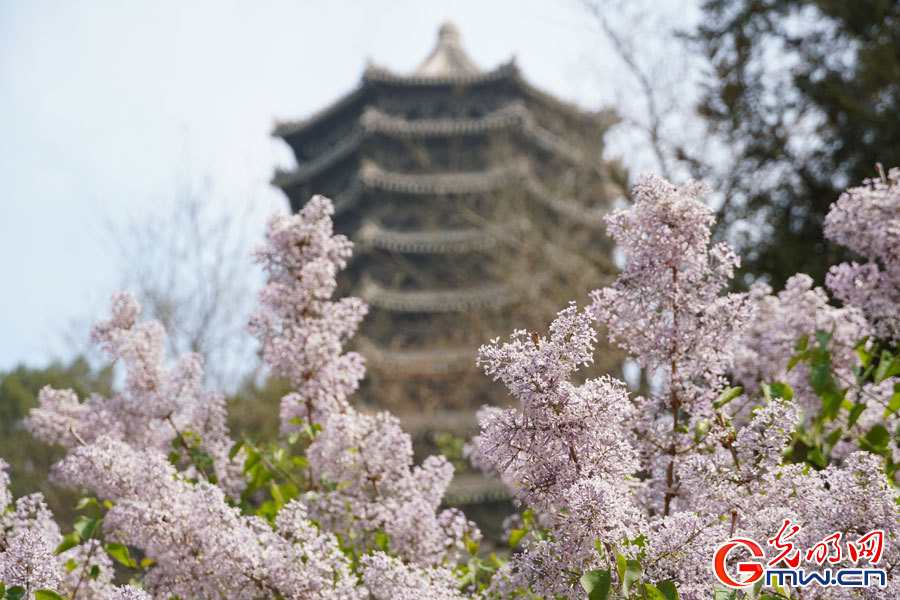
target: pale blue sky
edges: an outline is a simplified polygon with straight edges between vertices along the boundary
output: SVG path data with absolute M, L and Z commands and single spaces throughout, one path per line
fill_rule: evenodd
M 0 370 L 22 361 L 36 366 L 68 353 L 59 335 L 74 321 L 101 316 L 116 280 L 116 263 L 101 235 L 103 221 L 122 219 L 172 200 L 180 181 L 207 179 L 225 203 L 252 197 L 262 215 L 287 205 L 282 195 L 268 183 L 275 166 L 290 166 L 292 159 L 286 146 L 270 136 L 275 118 L 303 118 L 356 86 L 367 59 L 404 73 L 415 68 L 433 48 L 440 23 L 451 19 L 460 27 L 465 48 L 480 67 L 491 68 L 515 55 L 526 77 L 538 87 L 590 108 L 615 98 L 601 41 L 589 19 L 573 2 L 525 0 L 489 1 L 337 1 L 267 0 L 254 2 L 169 0 L 151 2 L 0 0 Z

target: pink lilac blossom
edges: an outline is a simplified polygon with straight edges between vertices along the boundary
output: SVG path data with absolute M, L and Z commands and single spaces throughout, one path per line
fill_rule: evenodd
M 289 510 L 279 523 L 279 531 L 275 531 L 260 517 L 241 515 L 238 509 L 229 506 L 221 489 L 206 482 L 193 483 L 185 480 L 161 454 L 151 449 L 138 451 L 118 440 L 101 437 L 90 445 L 74 448 L 56 468 L 56 476 L 61 483 L 86 487 L 99 496 L 115 503 L 107 512 L 104 528 L 107 534 L 141 550 L 156 561 L 145 573 L 142 582 L 153 593 L 162 597 L 219 598 L 276 597 L 296 599 L 313 597 L 343 599 L 358 598 L 355 578 L 350 573 L 349 564 L 333 537 L 323 533 L 304 519 L 302 511 Z
M 62 540 L 62 535 L 41 495 L 34 494 L 20 498 L 14 502 L 7 487 L 9 480 L 3 469 L 7 464 L 0 458 L 0 543 L 0 581 L 8 588 L 16 586 L 24 587 L 28 598 L 33 599 L 35 590 L 46 589 L 59 591 L 72 600 L 90 599 L 111 600 L 121 591 L 112 584 L 112 565 L 109 557 L 98 540 L 90 540 L 75 546 L 58 555 L 54 552 Z M 94 576 L 87 576 L 96 568 Z
M 308 449 L 307 456 L 314 481 L 322 482 L 319 489 L 309 493 L 303 499 L 313 518 L 328 530 L 341 534 L 343 539 L 353 539 L 358 547 L 376 547 L 375 536 L 380 533 L 388 534 L 388 545 L 391 551 L 406 561 L 437 565 L 462 548 L 464 535 L 476 540 L 481 537 L 477 529 L 456 509 L 437 510 L 453 475 L 453 467 L 444 456 L 428 457 L 421 466 L 414 467 L 411 440 L 401 429 L 398 420 L 387 412 L 368 416 L 349 409 L 328 418 L 322 430 Z
M 827 294 L 822 288 L 814 287 L 812 278 L 803 273 L 790 278 L 782 291 L 775 295 L 767 284 L 755 283 L 750 292 L 750 300 L 756 309 L 755 316 L 742 339 L 741 346 L 737 352 L 733 372 L 734 381 L 749 390 L 757 390 L 765 382 L 783 382 L 791 387 L 794 400 L 807 420 L 815 419 L 821 412 L 822 402 L 814 391 L 806 363 L 799 363 L 789 370 L 789 362 L 796 352 L 795 345 L 805 335 L 810 346 L 817 345 L 816 330 L 830 334 L 827 347 L 831 354 L 832 372 L 841 388 L 848 388 L 846 399 L 852 403 L 862 402 L 869 406 L 852 427 L 848 427 L 845 410 L 838 418 L 827 423 L 823 436 L 841 427 L 845 432 L 832 449 L 832 459 L 840 459 L 859 448 L 856 436 L 864 436 L 874 424 L 882 423 L 892 432 L 900 423 L 898 414 L 884 415 L 893 394 L 893 387 L 900 379 L 889 378 L 879 384 L 867 383 L 860 389 L 856 384 L 855 368 L 861 364 L 855 348 L 858 340 L 873 335 L 875 331 L 860 309 L 854 306 L 834 307 L 829 304 Z M 891 449 L 900 460 L 900 449 L 891 444 Z
M 710 211 L 700 203 L 697 187 L 678 192 L 665 181 L 649 178 L 639 182 L 634 208 L 610 217 L 610 232 L 627 251 L 630 260 L 612 288 L 595 292 L 591 312 L 608 324 L 612 339 L 630 351 L 644 368 L 663 373 L 662 387 L 646 398 L 619 401 L 609 406 L 627 416 L 624 427 L 612 417 L 623 446 L 605 442 L 594 474 L 577 473 L 582 454 L 567 455 L 577 436 L 565 425 L 570 403 L 579 406 L 567 380 L 576 365 L 590 360 L 593 331 L 589 319 L 578 321 L 573 306 L 560 324 L 574 343 L 561 352 L 545 339 L 517 330 L 509 344 L 483 347 L 479 361 L 490 375 L 501 379 L 521 402 L 522 410 L 485 407 L 478 416 L 482 429 L 470 454 L 500 474 L 518 500 L 548 516 L 546 539 L 525 541 L 523 549 L 495 574 L 486 596 L 505 599 L 520 594 L 563 598 L 582 597 L 577 578 L 587 569 L 610 569 L 615 584 L 614 553 L 637 553 L 632 541 L 638 532 L 644 537 L 644 582 L 675 581 L 682 599 L 698 600 L 712 596 L 709 561 L 717 545 L 736 535 L 764 541 L 774 536 L 785 517 L 804 527 L 801 543 L 810 546 L 837 530 L 852 535 L 881 528 L 892 541 L 900 538 L 900 512 L 878 456 L 848 451 L 840 461 L 819 472 L 800 465 L 783 465 L 783 457 L 803 408 L 813 409 L 816 399 L 806 396 L 800 404 L 775 397 L 749 412 L 741 409 L 770 377 L 783 376 L 797 338 L 823 328 L 833 333 L 830 348 L 837 363 L 854 365 L 854 341 L 869 328 L 859 310 L 828 308 L 827 297 L 804 276 L 796 276 L 778 298 L 760 286 L 747 296 L 721 293 L 738 261 L 725 246 L 709 247 Z M 749 390 L 723 409 L 713 406 L 732 369 Z M 860 590 L 804 589 L 802 598 L 848 597 Z M 896 597 L 898 584 L 893 578 L 887 588 L 870 588 L 861 593 L 866 598 Z M 626 472 L 615 472 L 622 446 L 637 449 L 642 462 L 624 461 Z M 885 563 L 891 571 L 900 557 L 896 543 Z M 606 404 L 603 392 L 588 394 L 594 407 Z M 802 397 L 810 383 L 798 375 L 795 382 Z M 610 425 L 606 423 L 588 427 L 596 435 Z M 878 391 L 886 398 L 888 385 Z
M 713 212 L 701 200 L 707 188 L 691 181 L 679 189 L 661 178 L 646 175 L 639 177 L 633 188 L 634 204 L 629 210 L 618 210 L 607 217 L 607 232 L 625 252 L 628 261 L 612 286 L 593 292 L 591 310 L 608 328 L 610 340 L 629 352 L 633 360 L 653 377 L 662 375 L 662 383 L 649 397 L 636 399 L 639 435 L 636 442 L 644 470 L 650 473 L 641 499 L 648 511 L 668 514 L 678 501 L 677 463 L 682 452 L 694 442 L 690 433 L 700 422 L 712 419 L 714 401 L 727 384 L 725 374 L 731 367 L 738 340 L 753 312 L 744 294 L 722 294 L 740 261 L 729 244 L 710 245 Z
M 863 186 L 847 189 L 832 206 L 825 220 L 825 233 L 826 237 L 851 249 L 868 261 L 862 264 L 856 262 L 844 263 L 832 267 L 826 278 L 826 284 L 835 296 L 848 305 L 860 308 L 873 325 L 878 338 L 900 343 L 900 168 L 892 168 L 884 179 L 866 180 Z
M 712 212 L 701 200 L 707 188 L 691 181 L 680 190 L 661 178 L 645 175 L 638 178 L 633 188 L 634 204 L 630 210 L 618 210 L 607 217 L 607 232 L 627 255 L 626 265 L 612 286 L 594 292 L 592 308 L 598 320 L 607 325 L 611 341 L 627 350 L 640 367 L 664 371 L 664 389 L 673 391 L 687 412 L 703 411 L 725 384 L 723 376 L 731 366 L 732 354 L 738 336 L 750 315 L 743 294 L 722 294 L 740 261 L 730 246 L 723 243 L 710 246 L 710 227 L 713 222 Z
M 26 531 L 10 540 L 7 547 L 0 555 L 0 580 L 8 587 L 20 586 L 24 588 L 30 599 L 34 599 L 34 591 L 42 589 L 57 589 L 61 583 L 61 571 L 59 563 L 53 553 L 54 547 L 38 534 L 31 531 Z
M 169 452 L 172 438 L 183 435 L 194 446 L 209 454 L 213 460 L 213 473 L 199 473 L 187 455 L 182 457 L 186 474 L 191 477 L 214 475 L 219 484 L 232 495 L 238 495 L 245 485 L 242 473 L 243 456 L 229 458 L 228 453 L 233 444 L 226 425 L 225 400 L 223 395 L 202 389 L 202 358 L 195 354 L 185 354 L 170 369 L 165 366 L 165 333 L 158 321 L 136 322 L 142 308 L 131 294 L 126 292 L 113 296 L 111 317 L 94 326 L 91 337 L 114 359 L 125 365 L 125 394 L 107 399 L 95 393 L 81 403 L 72 390 L 55 390 L 46 386 L 39 394 L 39 406 L 31 411 L 25 423 L 34 436 L 48 443 L 59 444 L 70 449 L 81 444 L 89 444 L 102 435 L 125 441 L 136 448 L 150 447 Z
M 452 570 L 442 567 L 424 567 L 404 564 L 382 552 L 375 552 L 361 558 L 363 569 L 363 580 L 371 595 L 376 600 L 461 600 L 464 596 L 457 590 L 457 582 Z
M 810 417 L 815 417 L 821 409 L 821 401 L 814 393 L 805 364 L 797 364 L 788 372 L 788 364 L 796 352 L 795 346 L 802 336 L 806 336 L 810 345 L 817 344 L 816 331 L 825 331 L 831 335 L 828 346 L 840 385 L 848 386 L 856 380 L 852 368 L 859 361 L 855 349 L 857 340 L 873 333 L 862 312 L 853 307 L 837 308 L 829 305 L 827 295 L 822 288 L 814 287 L 813 279 L 804 273 L 790 277 L 782 291 L 775 295 L 767 284 L 757 283 L 751 289 L 750 300 L 755 309 L 755 316 L 742 338 L 740 347 L 736 354 L 733 372 L 735 382 L 751 390 L 759 389 L 761 383 L 784 382 L 792 388 L 794 399 Z
M 330 217 L 334 211 L 329 199 L 317 195 L 296 216 L 277 216 L 269 222 L 269 243 L 256 251 L 256 261 L 262 264 L 270 280 L 260 294 L 260 308 L 251 319 L 251 331 L 263 344 L 263 357 L 273 374 L 290 378 L 297 390 L 282 398 L 281 429 L 284 434 L 302 429 L 300 421 L 321 426 L 321 430 L 306 450 L 313 489 L 300 500 L 314 520 L 358 549 L 375 548 L 379 534 L 387 534 L 387 548 L 406 562 L 435 566 L 462 549 L 464 537 L 481 538 L 477 528 L 455 509 L 437 512 L 454 470 L 444 457 L 430 457 L 419 467 L 413 467 L 412 443 L 396 418 L 386 412 L 370 415 L 357 412 L 346 400 L 364 374 L 363 358 L 355 352 L 340 354 L 368 309 L 358 298 L 346 298 L 334 303 L 329 299 L 336 288 L 335 274 L 345 266 L 353 245 L 343 236 L 334 234 Z
M 500 598 L 512 590 L 524 588 L 549 597 L 571 597 L 580 595 L 577 572 L 600 559 L 595 544 L 620 545 L 637 534 L 641 517 L 628 481 L 639 466 L 628 438 L 628 420 L 633 414 L 624 384 L 608 377 L 588 380 L 578 387 L 569 381 L 578 368 L 591 362 L 596 338 L 591 314 L 572 305 L 560 312 L 550 327 L 549 337 L 516 330 L 505 345 L 496 340 L 480 349 L 478 362 L 487 374 L 503 381 L 520 403 L 520 409 L 485 407 L 477 414 L 482 433 L 472 441 L 481 460 L 499 474 L 519 504 L 536 510 L 552 533 L 548 539 L 537 542 L 525 541 L 523 551 L 513 556 L 493 582 L 489 595 Z
M 334 235 L 331 218 L 333 207 L 330 199 L 316 195 L 295 215 L 275 215 L 268 223 L 268 243 L 255 250 L 255 261 L 262 265 L 269 280 L 259 293 L 259 309 L 251 316 L 250 331 L 262 344 L 263 357 L 273 375 L 289 378 L 297 391 L 282 398 L 281 425 L 283 433 L 303 430 L 298 420 L 323 424 L 325 415 L 348 408 L 347 396 L 355 391 L 364 374 L 364 359 L 356 352 L 341 353 L 343 345 L 352 335 L 367 312 L 367 306 L 359 298 L 344 298 L 335 302 L 329 300 L 336 287 L 336 273 L 345 267 L 353 245 L 344 235 Z

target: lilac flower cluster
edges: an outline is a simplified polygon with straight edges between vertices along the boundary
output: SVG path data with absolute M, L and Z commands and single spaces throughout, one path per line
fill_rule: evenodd
M 706 188 L 690 182 L 679 190 L 668 182 L 653 176 L 642 176 L 635 182 L 633 208 L 614 212 L 607 219 L 609 232 L 627 255 L 627 264 L 612 286 L 593 292 L 592 312 L 608 327 L 610 340 L 629 351 L 636 363 L 661 380 L 649 396 L 636 399 L 638 419 L 636 427 L 641 434 L 637 440 L 643 468 L 653 475 L 645 482 L 644 505 L 651 511 L 669 514 L 678 500 L 677 464 L 687 448 L 695 445 L 691 432 L 713 417 L 713 402 L 728 383 L 724 376 L 732 364 L 734 351 L 751 313 L 744 294 L 722 294 L 740 260 L 726 243 L 710 245 L 711 210 L 701 201 Z
M 787 517 L 804 527 L 794 542 L 807 547 L 838 530 L 849 536 L 880 528 L 887 536 L 882 564 L 891 575 L 886 588 L 805 588 L 802 599 L 900 596 L 900 580 L 893 573 L 900 561 L 900 510 L 882 458 L 839 440 L 832 463 L 818 471 L 783 461 L 795 428 L 820 410 L 813 384 L 801 368 L 788 369 L 797 339 L 828 331 L 827 348 L 840 386 L 857 376 L 856 340 L 867 335 L 897 341 L 900 270 L 900 170 L 883 180 L 847 191 L 829 215 L 827 234 L 871 261 L 833 268 L 828 284 L 846 306 L 836 309 L 807 276 L 797 274 L 779 294 L 760 284 L 748 294 L 725 293 L 738 261 L 728 244 L 710 244 L 711 214 L 696 183 L 679 189 L 656 177 L 638 179 L 633 207 L 608 216 L 609 232 L 628 256 L 624 270 L 610 287 L 594 292 L 589 307 L 567 306 L 543 334 L 518 330 L 481 348 L 476 362 L 518 400 L 517 408 L 486 407 L 477 414 L 481 431 L 468 450 L 476 463 L 507 483 L 514 501 L 527 510 L 512 532 L 522 550 L 486 569 L 477 557 L 460 567 L 460 553 L 477 545 L 481 533 L 460 511 L 439 507 L 454 470 L 440 455 L 415 466 L 410 438 L 390 413 L 361 413 L 348 400 L 366 371 L 360 354 L 343 350 L 368 310 L 359 298 L 330 300 L 353 245 L 332 230 L 332 202 L 317 195 L 296 215 L 278 215 L 269 222 L 269 242 L 254 253 L 269 278 L 249 326 L 273 375 L 289 378 L 296 389 L 281 400 L 281 431 L 289 439 L 306 436 L 302 487 L 267 520 L 240 506 L 246 456 L 229 438 L 222 395 L 202 388 L 202 361 L 191 354 L 166 364 L 165 333 L 157 322 L 139 322 L 140 307 L 129 293 L 114 296 L 111 317 L 95 326 L 92 338 L 125 367 L 124 391 L 111 399 L 95 395 L 81 400 L 70 390 L 43 389 L 27 424 L 36 437 L 65 446 L 68 455 L 52 470 L 56 481 L 107 500 L 101 538 L 136 549 L 149 560 L 139 579 L 144 589 L 114 586 L 111 560 L 96 538 L 55 553 L 63 537 L 39 494 L 13 500 L 0 468 L 0 582 L 27 590 L 54 589 L 72 599 L 147 600 L 154 598 L 413 599 L 582 598 L 581 577 L 594 570 L 607 571 L 617 591 L 632 583 L 675 582 L 682 600 L 712 597 L 710 559 L 716 546 L 735 536 L 766 541 Z M 631 396 L 624 384 L 608 376 L 579 381 L 579 371 L 593 362 L 598 321 L 648 374 L 648 393 Z M 836 418 L 828 425 L 853 440 L 875 424 L 900 425 L 891 410 L 896 376 L 849 391 L 848 402 L 876 406 L 851 425 Z
M 825 282 L 836 297 L 848 305 L 860 308 L 873 325 L 878 336 L 900 344 L 900 168 L 893 168 L 881 179 L 865 181 L 863 186 L 848 189 L 832 207 L 825 220 L 825 236 L 849 248 L 868 261 L 861 264 L 856 262 L 844 263 L 831 267 Z
M 521 409 L 484 408 L 480 414 L 481 433 L 472 452 L 478 462 L 502 477 L 519 503 L 542 514 L 543 540 L 530 542 L 495 575 L 487 595 L 502 599 L 520 594 L 559 598 L 581 598 L 578 576 L 593 569 L 607 569 L 617 584 L 616 555 L 641 560 L 643 582 L 675 581 L 681 598 L 691 600 L 712 597 L 711 557 L 717 546 L 732 537 L 770 539 L 786 517 L 804 525 L 801 543 L 810 546 L 834 532 L 859 533 L 882 528 L 893 545 L 883 559 L 891 570 L 899 563 L 900 513 L 879 457 L 846 449 L 840 460 L 820 472 L 782 461 L 802 414 L 814 411 L 817 403 L 807 375 L 786 369 L 798 338 L 824 328 L 832 333 L 829 344 L 841 377 L 853 374 L 855 340 L 871 330 L 859 309 L 834 309 L 807 276 L 796 276 L 778 297 L 759 285 L 748 295 L 723 293 L 738 260 L 727 245 L 710 245 L 711 212 L 701 201 L 702 188 L 691 184 L 678 191 L 667 182 L 648 176 L 636 184 L 634 207 L 609 216 L 609 231 L 629 257 L 625 267 L 613 286 L 593 293 L 593 304 L 583 313 L 572 306 L 561 312 L 548 338 L 517 330 L 508 344 L 483 346 L 479 360 L 488 375 L 501 379 L 520 402 Z M 606 323 L 611 339 L 626 349 L 651 376 L 650 396 L 629 399 L 622 386 L 610 380 L 594 380 L 577 387 L 569 381 L 578 366 L 590 362 L 595 338 L 592 317 Z M 803 589 L 802 598 L 895 597 L 900 583 L 893 577 L 887 587 L 844 592 L 833 588 Z M 765 401 L 759 395 L 764 383 L 784 380 L 797 388 L 796 402 L 767 388 Z M 729 374 L 746 388 L 727 390 Z
M 74 448 L 56 468 L 58 480 L 65 484 L 85 487 L 114 504 L 107 512 L 104 526 L 107 536 L 139 549 L 156 560 L 143 576 L 142 583 L 158 597 L 223 598 L 266 597 L 297 598 L 357 598 L 356 581 L 350 572 L 349 560 L 341 551 L 334 536 L 322 532 L 309 521 L 303 508 L 289 505 L 281 512 L 275 531 L 259 516 L 241 516 L 239 509 L 228 505 L 223 489 L 207 482 L 192 483 L 180 475 L 164 455 L 151 449 L 138 450 L 114 438 L 100 437 L 94 443 Z
M 283 398 L 281 409 L 282 432 L 300 431 L 299 421 L 322 423 L 325 415 L 348 408 L 347 396 L 356 390 L 365 372 L 363 356 L 355 352 L 342 353 L 342 347 L 353 334 L 368 310 L 360 298 L 343 298 L 335 302 L 329 300 L 336 287 L 335 274 L 345 267 L 353 246 L 345 236 L 333 234 L 332 201 L 322 196 L 314 196 L 297 215 L 277 214 L 270 219 L 267 230 L 269 242 L 254 251 L 255 262 L 261 264 L 269 280 L 259 293 L 259 309 L 251 316 L 250 331 L 262 345 L 263 358 L 274 376 L 289 378 L 297 391 Z
M 521 409 L 486 407 L 477 414 L 482 433 L 472 441 L 480 461 L 499 474 L 519 503 L 540 512 L 544 524 L 554 532 L 553 538 L 526 542 L 524 551 L 514 556 L 496 576 L 490 594 L 502 598 L 509 590 L 531 587 L 538 596 L 555 597 L 569 595 L 578 582 L 568 565 L 599 563 L 595 543 L 620 544 L 637 535 L 640 519 L 629 478 L 639 467 L 628 434 L 628 419 L 634 414 L 623 383 L 608 377 L 591 379 L 576 387 L 570 380 L 579 367 L 592 363 L 596 336 L 592 314 L 573 305 L 560 312 L 546 337 L 520 330 L 513 333 L 509 342 L 501 345 L 499 339 L 481 348 L 478 361 L 488 375 L 501 380 L 519 401 Z
M 63 537 L 40 493 L 20 498 L 14 502 L 8 488 L 9 478 L 5 470 L 8 465 L 0 459 L 0 581 L 8 588 L 23 587 L 28 599 L 33 600 L 37 590 L 60 590 L 71 600 L 83 599 L 110 600 L 150 600 L 145 593 L 130 586 L 117 587 L 112 584 L 113 567 L 109 556 L 98 548 L 99 543 L 95 540 L 86 541 L 59 554 L 55 552 Z M 93 570 L 96 574 L 91 577 L 85 575 Z
M 202 358 L 196 354 L 183 355 L 170 369 L 165 366 L 165 333 L 159 321 L 136 322 L 142 308 L 131 293 L 120 293 L 113 296 L 111 317 L 97 324 L 92 331 L 92 337 L 113 359 L 122 363 L 126 369 L 124 394 L 109 399 L 95 393 L 81 403 L 72 390 L 55 390 L 46 386 L 39 394 L 39 406 L 30 413 L 25 424 L 36 438 L 68 448 L 92 444 L 102 435 L 124 442 L 136 449 L 150 448 L 169 452 L 173 438 L 179 437 L 184 443 L 179 447 L 185 466 L 184 476 L 214 478 L 231 495 L 239 494 L 245 483 L 242 474 L 242 457 L 229 458 L 228 453 L 233 444 L 226 425 L 225 397 L 220 393 L 202 389 Z M 211 457 L 212 470 L 206 474 L 188 455 L 191 447 Z

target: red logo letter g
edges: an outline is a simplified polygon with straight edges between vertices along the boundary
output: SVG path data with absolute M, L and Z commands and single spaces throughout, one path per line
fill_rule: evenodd
M 752 540 L 741 538 L 735 538 L 719 546 L 714 554 L 713 563 L 713 570 L 718 580 L 723 584 L 729 587 L 738 589 L 750 586 L 761 578 L 764 573 L 763 566 L 758 563 L 742 562 L 737 565 L 737 572 L 751 574 L 742 582 L 738 582 L 731 578 L 726 570 L 725 565 L 728 554 L 734 547 L 740 544 L 748 548 L 754 558 L 765 558 L 761 546 Z

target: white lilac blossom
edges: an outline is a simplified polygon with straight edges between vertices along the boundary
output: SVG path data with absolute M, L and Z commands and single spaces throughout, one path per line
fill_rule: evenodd
M 73 390 L 56 390 L 46 386 L 39 393 L 39 406 L 31 411 L 25 423 L 33 435 L 46 442 L 70 448 L 91 443 L 101 435 L 124 441 L 136 448 L 154 448 L 167 452 L 171 449 L 171 441 L 178 436 L 184 442 L 177 450 L 186 453 L 188 446 L 201 450 L 211 458 L 211 472 L 205 472 L 188 456 L 182 456 L 187 476 L 213 478 L 232 495 L 239 494 L 245 483 L 241 474 L 242 456 L 229 458 L 228 453 L 233 444 L 226 425 L 225 400 L 223 394 L 202 389 L 202 357 L 192 353 L 181 356 L 170 369 L 165 366 L 165 333 L 159 321 L 136 322 L 142 308 L 132 294 L 125 292 L 113 296 L 111 317 L 95 325 L 91 336 L 112 358 L 125 364 L 125 393 L 109 399 L 95 393 L 80 403 Z
M 896 343 L 900 342 L 900 168 L 892 168 L 885 178 L 865 181 L 863 186 L 847 189 L 832 206 L 825 220 L 825 233 L 826 237 L 851 249 L 868 261 L 861 264 L 854 261 L 833 266 L 826 277 L 826 283 L 836 297 L 848 305 L 860 308 L 872 323 L 878 336 Z

